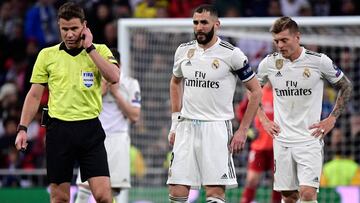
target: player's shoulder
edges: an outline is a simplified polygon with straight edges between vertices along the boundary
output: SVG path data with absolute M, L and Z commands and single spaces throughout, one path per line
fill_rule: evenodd
M 37 60 L 44 60 L 42 61 L 47 62 L 51 61 L 56 59 L 54 58 L 59 56 L 58 53 L 60 53 L 61 48 L 61 44 L 56 44 L 58 45 L 55 45 L 41 49 L 38 55 Z
M 138 82 L 138 80 L 130 76 L 125 75 L 121 77 L 121 80 L 129 82 Z
M 120 82 L 121 83 L 127 86 L 137 85 L 138 84 L 138 80 L 130 76 L 127 76 L 125 75 L 121 77 Z
M 219 44 L 219 45 L 222 49 L 227 50 L 233 51 L 236 47 L 227 41 L 223 40 L 221 40 Z
M 274 61 L 283 57 L 281 55 L 279 52 L 274 52 L 269 54 L 265 57 L 264 57 L 262 61 Z
M 326 54 L 322 53 L 315 52 L 310 50 L 305 50 L 305 55 L 307 60 L 313 63 L 318 64 L 325 64 L 323 63 L 327 64 L 332 63 L 332 61 Z
M 48 53 L 59 52 L 61 44 L 57 44 L 52 46 L 44 48 L 39 52 L 44 53 Z
M 305 53 L 307 56 L 311 56 L 321 58 L 324 54 L 309 50 L 308 51 L 306 48 Z
M 191 40 L 193 41 L 186 42 L 179 45 L 179 48 L 185 48 L 192 47 L 196 45 L 196 40 Z

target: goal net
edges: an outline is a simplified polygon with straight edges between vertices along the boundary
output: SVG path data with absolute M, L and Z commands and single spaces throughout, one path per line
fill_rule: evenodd
M 167 202 L 167 191 L 166 187 L 167 171 L 167 155 L 170 150 L 167 141 L 167 135 L 170 125 L 170 115 L 169 82 L 172 74 L 173 58 L 176 48 L 182 43 L 193 40 L 192 19 L 123 19 L 118 22 L 119 45 L 122 62 L 122 73 L 138 79 L 141 87 L 142 101 L 142 109 L 141 120 L 131 127 L 131 143 L 140 150 L 144 158 L 146 169 L 145 176 L 133 173 L 132 186 L 129 197 L 131 201 L 144 200 L 155 202 Z M 327 54 L 345 73 L 354 84 L 354 94 L 351 100 L 351 104 L 347 107 L 344 114 L 338 119 L 335 130 L 325 137 L 325 163 L 333 159 L 336 152 L 351 157 L 359 163 L 360 159 L 359 135 L 360 123 L 359 93 L 360 73 L 360 17 L 302 17 L 294 18 L 298 23 L 301 29 L 301 42 L 303 46 L 311 50 Z M 260 60 L 268 54 L 274 52 L 271 35 L 268 30 L 276 18 L 220 18 L 221 26 L 219 36 L 238 47 L 248 56 L 250 64 L 255 70 Z M 245 182 L 247 161 L 250 140 L 247 144 L 246 149 L 234 157 L 240 188 L 227 192 L 227 202 L 238 202 Z M 256 202 L 270 202 L 271 174 L 267 172 L 262 178 L 256 198 Z M 335 188 L 324 188 L 319 191 L 319 202 L 339 202 L 341 198 L 341 192 L 336 192 Z M 330 113 L 336 98 L 336 93 L 327 85 L 324 98 L 323 113 L 324 118 Z M 234 97 L 235 106 L 241 101 L 244 89 L 240 82 Z M 203 193 L 201 193 L 198 202 L 202 202 Z M 237 127 L 237 121 L 234 119 L 234 127 Z

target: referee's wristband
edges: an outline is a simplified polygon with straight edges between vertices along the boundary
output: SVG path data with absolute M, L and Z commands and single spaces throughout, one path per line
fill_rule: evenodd
M 90 53 L 91 51 L 96 49 L 94 45 L 92 43 L 90 47 L 89 45 L 89 47 L 85 49 L 87 53 Z
M 18 132 L 22 130 L 25 131 L 26 134 L 27 130 L 27 127 L 23 125 L 18 125 L 17 127 L 17 131 L 15 132 L 20 133 Z

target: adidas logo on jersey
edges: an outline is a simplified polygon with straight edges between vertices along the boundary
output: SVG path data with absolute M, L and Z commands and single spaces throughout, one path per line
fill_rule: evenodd
M 222 175 L 221 178 L 222 179 L 228 179 L 228 177 L 226 173 Z
M 276 77 L 282 77 L 282 75 L 280 71 L 279 70 L 275 76 Z
M 313 180 L 313 182 L 319 183 L 317 182 L 319 182 L 319 178 L 317 177 L 316 176 Z

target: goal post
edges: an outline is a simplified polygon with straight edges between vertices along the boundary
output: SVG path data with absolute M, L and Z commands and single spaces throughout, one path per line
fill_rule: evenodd
M 167 18 L 165 19 L 119 19 L 118 24 L 118 46 L 121 54 L 122 74 L 131 76 L 139 80 L 142 98 L 142 111 L 140 121 L 131 127 L 131 142 L 142 151 L 147 168 L 146 176 L 134 179 L 131 194 L 143 191 L 138 188 L 146 187 L 150 191 L 166 187 L 167 170 L 166 165 L 167 154 L 170 150 L 167 143 L 167 134 L 171 124 L 170 115 L 169 83 L 172 73 L 173 59 L 176 48 L 182 43 L 194 40 L 192 18 L 179 19 Z M 354 95 L 344 114 L 338 119 L 336 127 L 339 131 L 342 141 L 341 149 L 353 157 L 356 161 L 360 162 L 360 136 L 354 136 L 359 130 L 355 123 L 360 120 L 360 16 L 333 17 L 292 17 L 299 25 L 301 33 L 301 44 L 309 49 L 327 54 L 336 64 L 340 66 L 353 83 L 354 87 Z M 220 18 L 220 29 L 218 35 L 241 49 L 249 57 L 249 62 L 255 70 L 260 60 L 274 51 L 271 34 L 268 29 L 277 18 L 272 17 L 260 18 L 256 17 L 242 18 Z M 244 186 L 249 144 L 248 142 L 245 150 L 234 158 L 240 188 Z M 327 88 L 324 94 L 323 116 L 327 116 L 332 110 L 336 96 L 332 88 Z M 325 162 L 331 160 L 337 150 L 334 145 L 336 136 L 326 135 L 325 140 Z M 242 96 L 243 88 L 240 84 L 235 93 L 234 104 L 238 103 Z M 270 188 L 271 182 L 268 176 L 261 181 L 260 187 Z M 318 198 L 331 199 L 327 202 L 339 197 L 330 196 L 326 193 Z M 259 202 L 269 202 L 269 196 L 260 197 Z M 238 202 L 238 197 L 230 197 L 229 202 Z M 157 202 L 161 202 L 168 197 L 161 196 Z
M 122 70 L 124 74 L 128 74 L 130 67 L 129 59 L 131 54 L 130 50 L 131 38 L 131 28 L 165 29 L 166 30 L 177 29 L 177 32 L 184 31 L 182 32 L 193 33 L 192 24 L 192 18 L 172 18 L 150 19 L 143 19 L 133 18 L 127 19 L 118 19 L 118 46 L 121 54 L 122 64 Z M 325 27 L 329 26 L 331 27 L 352 26 L 360 26 L 360 16 L 327 16 L 325 17 L 293 17 L 300 27 Z M 242 26 L 251 28 L 258 27 L 268 29 L 277 18 L 275 17 L 244 17 L 239 18 L 220 18 L 221 27 L 220 30 L 229 27 L 242 27 Z M 355 45 L 359 47 L 360 43 L 360 40 L 350 40 L 346 38 L 345 43 L 339 46 L 353 46 Z M 264 35 L 260 36 L 253 35 L 253 38 L 271 40 L 271 34 L 265 31 Z M 302 39 L 302 43 L 306 42 L 310 43 L 314 41 L 305 39 Z M 241 35 L 232 34 L 239 37 Z M 350 37 L 360 38 L 355 36 L 356 35 Z M 337 40 L 332 42 L 335 43 L 339 41 Z

